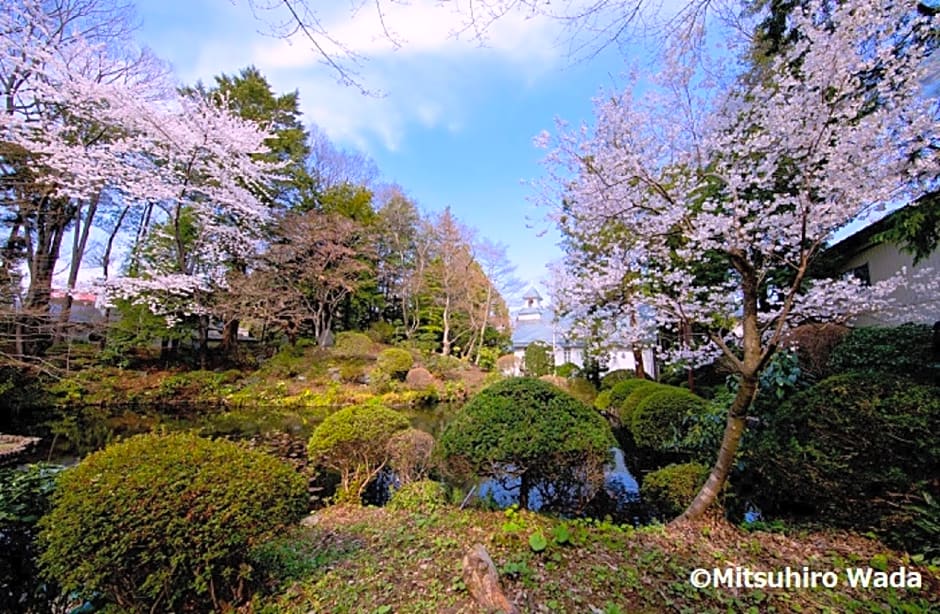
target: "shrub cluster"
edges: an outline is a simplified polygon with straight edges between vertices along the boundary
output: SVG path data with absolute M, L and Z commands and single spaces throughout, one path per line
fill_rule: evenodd
M 687 416 L 705 413 L 708 404 L 699 397 L 684 389 L 663 386 L 655 390 L 636 405 L 636 409 L 630 413 L 630 429 L 634 439 L 639 446 L 660 451 L 668 451 L 676 448 L 683 438 L 682 428 Z
M 0 612 L 33 612 L 54 611 L 54 603 L 59 595 L 58 587 L 53 583 L 35 581 L 39 575 L 38 562 L 39 554 L 35 538 L 38 532 L 36 525 L 40 517 L 47 513 L 51 506 L 50 500 L 55 488 L 57 476 L 63 467 L 53 465 L 33 465 L 24 470 L 10 469 L 0 469 L 0 550 L 3 554 L 0 558 Z
M 830 353 L 827 367 L 829 372 L 834 374 L 855 371 L 869 371 L 889 373 L 899 376 L 913 378 L 927 383 L 940 381 L 940 357 L 935 355 L 932 328 L 923 324 L 906 324 L 896 327 L 863 327 L 852 329 Z
M 156 435 L 139 435 L 87 456 L 77 467 L 62 473 L 50 513 L 41 520 L 40 540 L 45 548 L 40 561 L 46 573 L 60 583 L 65 591 L 88 597 L 102 595 L 127 611 L 216 611 L 239 603 L 248 596 L 246 582 L 250 578 L 249 549 L 281 527 L 299 519 L 306 510 L 306 482 L 293 468 L 270 456 L 226 441 L 212 441 L 190 434 Z
M 422 513 L 427 514 L 446 506 L 448 502 L 448 492 L 444 484 L 427 479 L 423 479 L 402 485 L 392 493 L 388 506 L 391 509 Z
M 373 344 L 372 340 L 365 334 L 357 332 L 345 331 L 336 334 L 333 352 L 335 356 L 343 358 L 365 358 L 371 355 Z
M 578 376 L 580 372 L 580 368 L 572 362 L 567 362 L 555 368 L 555 374 L 560 377 L 566 378 L 570 378 Z
M 341 488 L 339 498 L 358 502 L 369 482 L 388 464 L 390 457 L 388 443 L 393 434 L 409 427 L 409 421 L 398 412 L 378 404 L 366 404 L 346 407 L 330 415 L 314 430 L 308 445 L 308 455 L 313 464 L 339 473 Z
M 766 512 L 773 514 L 809 513 L 829 520 L 838 525 L 863 529 L 879 528 L 887 533 L 898 529 L 892 526 L 892 513 L 901 508 L 904 501 L 927 492 L 938 495 L 936 478 L 940 473 L 940 388 L 917 384 L 905 378 L 870 372 L 835 375 L 784 402 L 754 434 L 755 442 L 748 461 L 757 485 L 756 502 Z
M 613 387 L 611 395 L 611 406 L 616 407 L 622 424 L 629 429 L 632 422 L 632 415 L 637 406 L 647 397 L 668 387 L 653 381 L 636 379 L 623 382 Z
M 407 374 L 412 367 L 414 361 L 412 355 L 406 350 L 399 348 L 389 348 L 384 350 L 378 355 L 376 368 L 393 379 L 403 382 Z
M 619 369 L 608 372 L 602 377 L 600 386 L 601 390 L 605 390 L 614 388 L 618 384 L 625 381 L 636 379 L 636 374 L 632 371 L 623 369 Z

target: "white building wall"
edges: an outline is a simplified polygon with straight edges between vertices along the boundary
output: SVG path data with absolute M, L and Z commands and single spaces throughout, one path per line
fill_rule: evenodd
M 914 267 L 912 255 L 902 252 L 895 244 L 881 243 L 861 251 L 846 263 L 844 270 L 849 271 L 866 264 L 868 265 L 869 277 L 872 284 L 888 279 L 904 267 L 909 271 L 919 271 L 930 267 L 933 275 L 940 275 L 940 249 L 936 250 L 925 260 Z M 901 287 L 892 294 L 900 304 L 907 306 L 903 311 L 892 310 L 888 312 L 863 316 L 856 319 L 853 324 L 864 326 L 892 326 L 910 322 L 932 324 L 940 320 L 940 301 L 935 297 L 923 297 L 910 288 Z

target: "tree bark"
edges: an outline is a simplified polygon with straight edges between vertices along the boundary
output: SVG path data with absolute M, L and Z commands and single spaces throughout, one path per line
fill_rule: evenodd
M 725 483 L 732 467 L 737 450 L 746 425 L 746 413 L 757 390 L 757 377 L 751 377 L 742 379 L 739 388 L 730 408 L 722 441 L 715 464 L 706 482 L 690 505 L 674 522 L 679 522 L 700 517 L 713 505 Z

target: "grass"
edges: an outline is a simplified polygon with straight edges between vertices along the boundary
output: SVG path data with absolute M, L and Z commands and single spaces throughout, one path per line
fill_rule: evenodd
M 461 559 L 474 543 L 483 543 L 499 569 L 504 590 L 521 612 L 660 612 L 940 612 L 940 570 L 916 565 L 904 554 L 889 551 L 877 541 L 842 532 L 820 532 L 791 535 L 740 530 L 716 519 L 679 528 L 649 527 L 637 530 L 604 522 L 564 521 L 526 512 L 491 512 L 446 508 L 427 515 L 386 509 L 339 506 L 320 511 L 312 519 L 315 524 L 294 537 L 305 542 L 303 549 L 324 562 L 301 579 L 287 582 L 272 595 L 255 598 L 255 612 L 341 613 L 346 612 L 478 612 L 461 579 Z M 850 588 L 844 580 L 834 589 L 696 589 L 689 582 L 689 573 L 696 568 L 748 567 L 753 570 L 800 569 L 804 564 L 815 570 L 840 572 L 846 567 L 873 565 L 892 571 L 903 565 L 921 574 L 924 586 L 918 590 L 891 588 Z

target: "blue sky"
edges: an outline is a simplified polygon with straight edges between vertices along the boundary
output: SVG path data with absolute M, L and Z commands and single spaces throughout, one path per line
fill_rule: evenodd
M 318 124 L 338 146 L 362 150 L 376 161 L 384 181 L 397 182 L 426 211 L 442 210 L 446 206 L 481 235 L 507 244 L 520 278 L 533 283 L 546 276 L 545 264 L 560 257 L 557 234 L 545 218 L 546 211 L 531 203 L 535 191 L 524 183 L 539 178 L 543 152 L 532 145 L 532 138 L 543 129 L 552 130 L 556 116 L 575 124 L 591 118 L 593 97 L 616 84 L 626 65 L 624 56 L 612 48 L 587 62 L 570 59 L 558 23 L 515 15 L 502 20 L 490 31 L 487 46 L 449 36 L 460 24 L 459 18 L 432 0 L 414 0 L 407 5 L 390 3 L 386 23 L 402 44 L 397 50 L 382 35 L 369 2 L 358 15 L 350 15 L 347 3 L 335 3 L 344 9 L 323 17 L 336 37 L 369 59 L 360 69 L 362 85 L 383 95 L 366 97 L 355 88 L 338 84 L 334 73 L 324 66 L 305 39 L 283 40 L 266 34 L 278 14 L 254 15 L 246 0 L 143 0 L 136 5 L 143 24 L 137 39 L 172 64 L 180 83 L 209 82 L 219 73 L 233 73 L 253 63 L 266 75 L 277 92 L 298 90 L 306 120 Z

